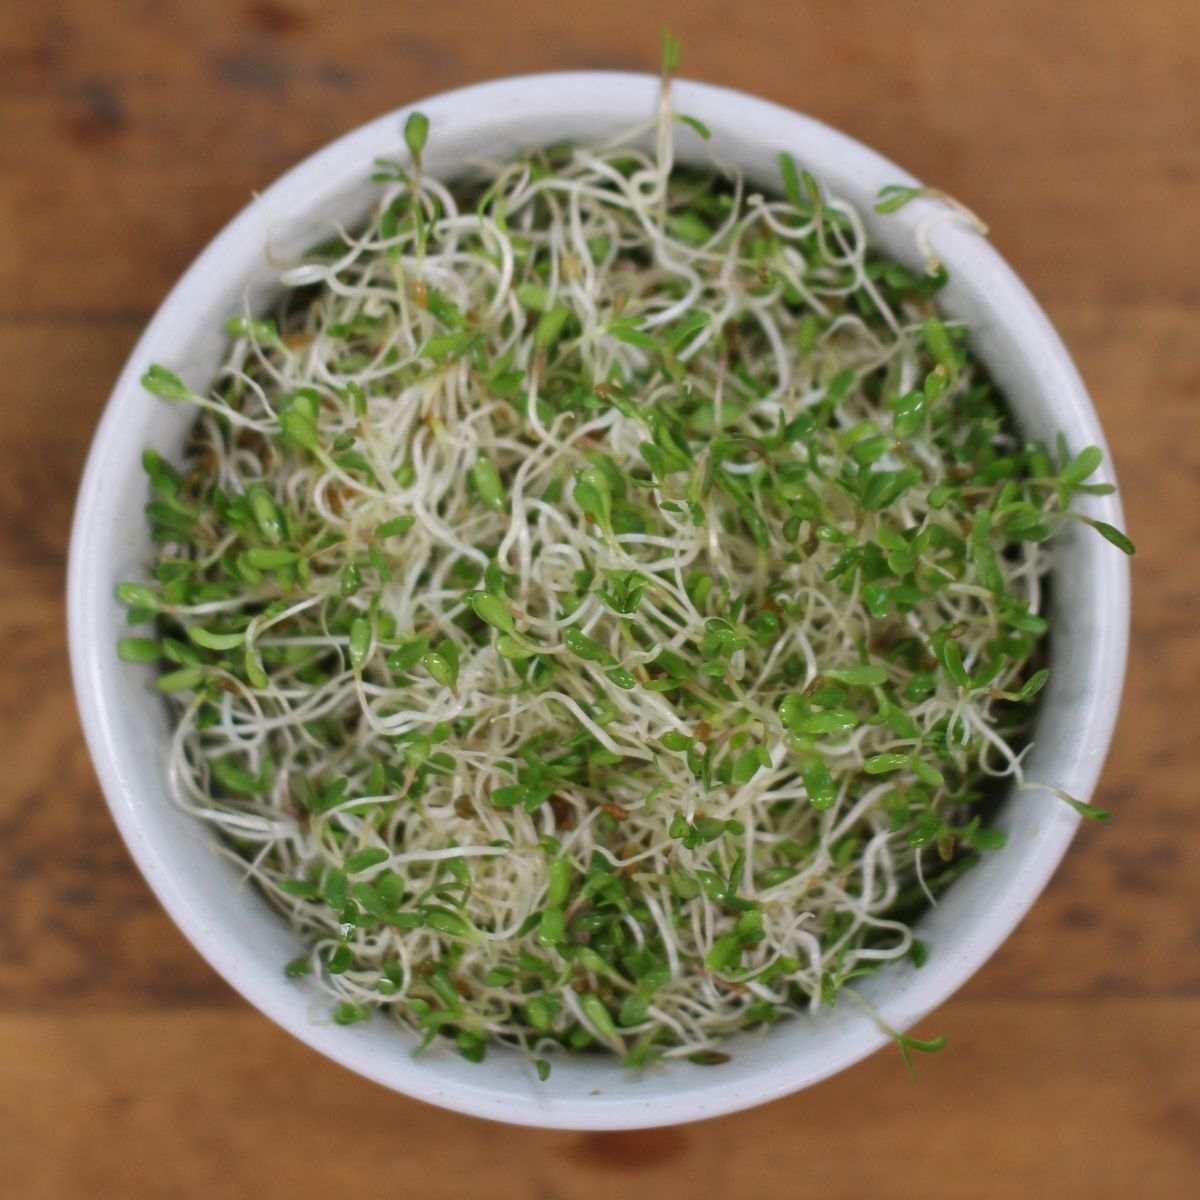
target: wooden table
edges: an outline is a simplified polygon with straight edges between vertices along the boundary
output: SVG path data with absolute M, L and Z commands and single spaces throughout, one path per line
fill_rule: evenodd
M 674 2 L 385 4 L 377 0 L 148 3 L 137 0 L 8 0 L 0 10 L 0 363 L 8 373 L 0 403 L 0 705 L 0 1193 L 22 1200 L 75 1197 L 300 1197 L 338 1194 L 512 1198 L 715 1196 L 925 1197 L 1194 1195 L 1200 1172 L 1200 812 L 1195 754 L 1200 688 L 1196 551 L 1200 548 L 1200 5 L 1194 0 L 1013 0 L 767 3 Z M 63 569 L 74 488 L 100 407 L 140 328 L 181 270 L 249 194 L 316 147 L 367 118 L 430 92 L 490 76 L 557 67 L 655 67 L 661 15 L 684 38 L 686 74 L 762 93 L 846 129 L 987 215 L 995 242 L 1039 295 L 1079 360 L 1112 442 L 1135 541 L 1135 634 L 1124 712 L 1099 798 L 1116 820 L 1084 829 L 1047 895 L 1004 949 L 927 1027 L 953 1039 L 912 1086 L 889 1051 L 802 1095 L 705 1125 L 629 1135 L 543 1134 L 461 1118 L 390 1094 L 320 1059 L 245 1005 L 206 967 L 160 911 L 119 842 L 93 778 L 74 714 L 63 634 Z

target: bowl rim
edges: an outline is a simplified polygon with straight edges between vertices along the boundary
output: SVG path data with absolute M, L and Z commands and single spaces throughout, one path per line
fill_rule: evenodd
M 75 693 L 89 751 L 107 803 L 131 855 L 167 913 L 210 965 L 251 1003 L 309 1046 L 344 1066 L 407 1095 L 470 1115 L 549 1128 L 604 1129 L 647 1127 L 713 1117 L 783 1096 L 842 1070 L 885 1044 L 888 1036 L 871 1026 L 855 1041 L 810 1070 L 782 1068 L 769 1079 L 715 1093 L 709 1088 L 681 1092 L 652 1104 L 616 1099 L 550 1101 L 525 1109 L 483 1087 L 435 1086 L 402 1066 L 408 1055 L 380 1064 L 343 1028 L 331 1039 L 328 1029 L 298 1019 L 278 1002 L 278 991 L 246 979 L 238 969 L 239 952 L 197 917 L 187 884 L 168 876 L 139 817 L 138 798 L 129 794 L 104 697 L 103 681 L 117 662 L 109 644 L 100 645 L 96 608 L 102 597 L 90 545 L 111 490 L 105 487 L 105 465 L 118 442 L 124 400 L 135 390 L 151 344 L 178 314 L 194 308 L 216 263 L 248 237 L 262 246 L 262 214 L 252 202 L 235 215 L 199 254 L 157 309 L 115 383 L 92 444 L 78 491 L 68 558 L 68 636 Z M 443 92 L 380 116 L 318 149 L 262 191 L 260 203 L 270 206 L 274 198 L 353 155 L 367 168 L 360 148 L 383 138 L 399 148 L 403 118 L 418 107 L 436 121 L 462 118 L 472 111 L 495 112 L 530 95 L 555 100 L 565 134 L 569 121 L 609 100 L 659 84 L 656 76 L 620 71 L 564 71 L 506 77 Z M 824 155 L 838 154 L 849 169 L 891 182 L 917 184 L 910 174 L 855 139 L 803 114 L 742 92 L 687 80 L 674 82 L 676 109 L 704 116 L 715 105 L 734 126 L 744 129 L 755 122 L 788 126 L 789 140 L 821 145 Z M 973 974 L 1011 932 L 1050 879 L 1080 820 L 1063 805 L 1047 822 L 1038 850 L 1012 906 L 966 940 L 957 956 L 895 1022 L 901 1030 L 943 1002 Z M 1098 749 L 1082 770 L 1080 795 L 1090 795 L 1111 738 L 1121 695 L 1129 627 L 1129 564 L 1116 553 L 1106 568 L 1104 594 L 1097 597 L 1108 637 L 1097 648 L 1106 694 L 1092 698 L 1085 726 Z M 988 264 L 1020 320 L 1036 326 L 1046 355 L 1094 442 L 1107 450 L 1099 422 L 1069 355 L 1041 309 L 997 251 L 978 238 L 969 247 L 961 231 L 947 230 L 947 241 L 960 258 Z M 1098 499 L 1092 512 L 1120 526 L 1121 506 L 1116 494 Z

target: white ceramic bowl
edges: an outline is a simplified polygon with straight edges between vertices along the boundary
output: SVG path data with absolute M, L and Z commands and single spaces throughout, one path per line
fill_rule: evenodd
M 171 807 L 164 778 L 169 716 L 144 667 L 123 664 L 114 651 L 125 617 L 112 594 L 116 582 L 141 576 L 150 551 L 142 509 L 147 495 L 138 456 L 146 445 L 177 455 L 194 412 L 150 397 L 137 382 L 150 361 L 165 363 L 203 390 L 225 349 L 224 320 L 240 311 L 246 289 L 265 298 L 272 274 L 263 252 L 269 227 L 275 252 L 285 257 L 327 234 L 330 217 L 352 223 L 368 209 L 370 164 L 375 156 L 404 157 L 400 111 L 353 131 L 291 170 L 229 224 L 193 264 L 156 313 L 115 387 L 96 436 L 81 487 L 69 555 L 69 631 L 74 680 L 86 735 L 104 793 L 131 852 L 167 911 L 216 970 L 269 1017 L 330 1058 L 399 1092 L 459 1111 L 516 1123 L 578 1129 L 634 1128 L 706 1118 L 773 1099 L 823 1079 L 873 1052 L 887 1040 L 856 1006 L 792 1020 L 734 1043 L 732 1061 L 716 1070 L 683 1062 L 637 1074 L 604 1057 L 559 1058 L 544 1085 L 517 1053 L 492 1050 L 480 1066 L 440 1049 L 416 1059 L 406 1035 L 384 1019 L 348 1028 L 334 1026 L 305 984 L 285 981 L 281 967 L 297 950 L 288 926 L 214 849 L 207 830 Z M 1128 628 L 1128 572 L 1121 553 L 1073 522 L 1054 547 L 1052 669 L 1026 774 L 1088 799 L 1109 745 L 1122 687 Z M 1045 886 L 1079 823 L 1072 809 L 1043 792 L 1012 793 L 996 823 L 1010 834 L 1008 844 L 958 881 L 919 925 L 930 952 L 926 967 L 893 966 L 860 989 L 892 1025 L 903 1030 L 946 999 L 994 952 Z M 952 278 L 940 301 L 945 312 L 970 323 L 974 348 L 1006 391 L 1023 431 L 1046 440 L 1061 431 L 1073 449 L 1105 442 L 1084 386 L 1045 315 L 999 255 L 979 235 L 946 223 L 933 236 Z M 427 169 L 446 178 L 471 156 L 501 157 L 538 143 L 596 140 L 631 127 L 653 114 L 659 82 L 651 76 L 611 73 L 563 73 L 502 80 L 436 96 L 418 104 L 432 121 Z M 715 154 L 738 165 L 763 190 L 777 187 L 777 154 L 784 149 L 863 214 L 876 245 L 902 262 L 919 266 L 913 230 L 932 209 L 924 200 L 881 218 L 870 207 L 880 188 L 912 177 L 851 138 L 775 104 L 715 87 L 680 81 L 675 106 L 709 125 Z M 1120 504 L 1113 496 L 1079 501 L 1090 514 L 1121 525 Z M 705 153 L 694 134 L 679 125 L 679 157 Z

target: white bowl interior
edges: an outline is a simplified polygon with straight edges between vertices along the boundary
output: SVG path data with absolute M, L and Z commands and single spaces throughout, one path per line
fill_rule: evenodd
M 372 158 L 404 158 L 401 112 L 355 130 L 294 169 L 228 225 L 188 271 L 151 322 L 115 388 L 96 438 L 81 489 L 71 547 L 68 616 L 75 683 L 87 738 L 107 800 L 138 864 L 172 917 L 217 970 L 265 1013 L 323 1053 L 392 1088 L 449 1108 L 511 1122 L 570 1128 L 628 1128 L 699 1119 L 771 1099 L 824 1078 L 866 1055 L 886 1040 L 867 1016 L 851 1004 L 735 1041 L 732 1061 L 716 1070 L 682 1062 L 637 1074 L 604 1057 L 559 1057 L 546 1084 L 517 1053 L 493 1049 L 479 1066 L 439 1048 L 416 1060 L 411 1039 L 386 1020 L 338 1028 L 308 985 L 284 981 L 280 967 L 298 951 L 287 926 L 216 852 L 207 831 L 170 805 L 163 770 L 170 727 L 161 697 L 148 687 L 149 670 L 117 661 L 114 644 L 126 626 L 112 589 L 119 580 L 139 578 L 150 553 L 142 509 L 147 495 L 138 457 L 146 445 L 176 456 L 193 413 L 148 396 L 137 381 L 150 361 L 162 362 L 202 389 L 213 374 L 228 342 L 222 324 L 274 278 L 264 248 L 285 259 L 328 234 L 331 217 L 352 224 L 367 211 Z M 1055 545 L 1052 669 L 1026 774 L 1085 799 L 1091 795 L 1109 743 L 1121 690 L 1128 622 L 1128 568 L 1116 549 L 1072 523 Z M 1071 809 L 1043 792 L 1012 793 L 996 822 L 1009 833 L 1009 843 L 959 880 L 919 925 L 931 953 L 924 969 L 895 965 L 860 989 L 894 1027 L 905 1029 L 952 993 L 1008 935 L 1048 880 L 1079 822 Z M 974 347 L 1006 392 L 1025 433 L 1046 439 L 1062 432 L 1072 448 L 1105 443 L 1082 383 L 1048 320 L 1009 268 L 976 233 L 945 222 L 932 235 L 952 278 L 940 301 L 944 312 L 971 324 Z M 417 105 L 431 118 L 428 170 L 451 178 L 473 157 L 501 158 L 538 142 L 600 140 L 648 120 L 657 101 L 658 80 L 638 74 L 572 73 L 505 80 L 442 95 Z M 683 81 L 676 85 L 676 107 L 708 124 L 716 157 L 739 165 L 756 187 L 776 190 L 778 152 L 787 150 L 831 191 L 857 205 L 876 244 L 899 261 L 919 267 L 914 231 L 936 207 L 921 200 L 885 217 L 870 209 L 880 187 L 912 178 L 862 145 L 808 118 L 739 93 Z M 1116 497 L 1093 497 L 1080 507 L 1119 526 L 1122 517 Z M 689 129 L 678 126 L 679 157 L 701 159 L 708 150 Z

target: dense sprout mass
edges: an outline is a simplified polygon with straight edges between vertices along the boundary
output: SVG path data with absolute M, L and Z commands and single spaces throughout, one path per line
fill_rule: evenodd
M 147 452 L 157 556 L 154 583 L 121 586 L 135 622 L 156 616 L 157 636 L 123 641 L 125 658 L 168 660 L 158 684 L 176 703 L 170 780 L 179 803 L 217 828 L 265 896 L 289 917 L 305 952 L 287 970 L 316 978 L 340 1023 L 382 1012 L 477 1059 L 491 1039 L 518 1045 L 540 1064 L 557 1048 L 610 1047 L 634 1065 L 677 1055 L 718 1062 L 724 1036 L 836 1001 L 846 981 L 906 956 L 923 961 L 909 923 L 932 894 L 1002 836 L 980 826 L 986 779 L 1016 771 L 1041 636 L 1045 538 L 1100 456 L 1065 457 L 1022 442 L 959 325 L 939 321 L 932 301 L 945 273 L 920 274 L 873 256 L 857 213 L 783 158 L 781 195 L 761 195 L 730 169 L 675 169 L 665 115 L 652 153 L 633 136 L 607 147 L 538 149 L 454 188 L 420 172 L 421 128 L 411 165 L 381 164 L 372 216 L 283 272 L 284 294 L 272 319 L 234 318 L 235 344 L 209 395 L 197 395 L 161 366 L 145 377 L 156 394 L 200 407 L 182 468 Z

